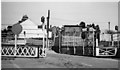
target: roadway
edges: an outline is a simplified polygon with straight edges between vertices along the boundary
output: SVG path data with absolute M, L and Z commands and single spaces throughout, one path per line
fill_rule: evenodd
M 47 56 L 44 58 L 16 58 L 13 60 L 2 60 L 1 64 L 2 68 L 118 68 L 118 60 L 114 59 L 106 58 L 97 58 L 93 57 L 77 56 L 64 54 L 60 54 L 53 52 L 55 51 L 47 50 Z

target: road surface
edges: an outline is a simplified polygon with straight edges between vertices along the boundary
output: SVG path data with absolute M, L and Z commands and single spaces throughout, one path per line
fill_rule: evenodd
M 47 56 L 44 58 L 16 58 L 13 60 L 2 60 L 2 68 L 118 68 L 118 60 L 115 59 L 103 58 L 87 57 L 83 56 L 77 56 L 64 54 L 60 54 L 53 52 L 55 51 L 47 50 Z

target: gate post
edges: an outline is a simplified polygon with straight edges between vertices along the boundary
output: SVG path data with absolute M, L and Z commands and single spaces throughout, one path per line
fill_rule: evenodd
M 15 33 L 15 46 L 14 50 L 15 50 L 14 56 L 16 56 L 17 44 L 17 35 Z

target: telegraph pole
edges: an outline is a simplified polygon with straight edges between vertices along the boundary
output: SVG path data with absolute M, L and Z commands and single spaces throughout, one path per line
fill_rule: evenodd
M 108 23 L 109 33 L 110 31 L 110 22 L 108 22 Z M 110 33 L 109 40 L 110 42 L 111 36 L 111 35 Z M 109 41 L 109 45 L 110 47 L 110 43 Z
M 49 41 L 48 37 L 49 39 L 49 24 L 50 14 L 50 10 L 48 10 L 48 14 L 47 21 L 47 48 L 49 48 L 49 44 L 48 39 Z
M 92 28 L 93 32 L 93 57 L 95 54 L 94 55 L 95 49 L 94 50 L 95 47 L 95 30 L 93 29 Z

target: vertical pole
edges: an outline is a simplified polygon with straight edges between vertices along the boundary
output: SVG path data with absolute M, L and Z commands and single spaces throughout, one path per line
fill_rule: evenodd
M 45 45 L 44 40 L 44 34 L 45 36 L 44 32 L 45 34 L 44 29 L 44 22 L 43 24 L 43 52 L 44 50 L 44 43 Z
M 114 41 L 112 39 L 112 48 L 114 45 Z
M 110 32 L 110 22 L 108 22 L 108 27 Z
M 49 38 L 48 41 L 48 49 L 50 49 L 49 44 Z
M 118 43 L 118 48 L 120 48 L 119 45 L 119 38 L 118 29 L 117 31 L 117 37 L 118 41 L 117 39 Z
M 75 36 L 73 34 L 73 41 L 74 53 L 75 55 Z
M 94 45 L 95 47 L 94 38 L 94 29 L 93 32 L 93 57 L 94 55 Z
M 59 32 L 59 37 L 58 35 L 59 39 L 59 53 L 61 53 L 60 50 L 60 43 L 61 45 L 60 41 L 61 43 L 60 37 L 61 39 L 60 30 Z
M 108 22 L 108 23 L 109 33 L 110 31 L 110 22 Z M 111 34 L 109 37 L 109 45 L 110 47 L 110 42 Z
M 76 45 L 75 42 L 76 44 L 76 39 L 74 35 L 74 54 L 76 54 Z
M 24 40 L 26 44 L 26 32 L 24 30 Z
M 17 44 L 17 35 L 15 33 L 15 54 L 14 55 L 16 56 Z
M 43 58 L 45 54 L 45 48 L 44 50 L 45 44 L 45 39 L 44 41 L 45 37 L 45 23 L 44 25 L 45 19 L 43 15 L 41 18 L 41 19 L 43 32 L 43 45 L 42 49 L 40 53 L 42 56 Z
M 96 39 L 96 47 L 98 47 L 98 39 Z
M 85 42 L 83 38 L 83 56 L 84 54 L 84 42 Z
M 50 14 L 50 10 L 48 10 L 48 14 L 47 21 L 47 41 L 46 39 L 47 43 L 47 48 L 49 48 L 48 44 L 50 44 L 48 42 L 49 38 L 48 40 L 49 36 L 49 22 Z
M 47 47 L 47 34 L 46 32 L 45 39 L 46 37 L 45 43 L 46 41 L 46 49 Z
M 48 48 L 48 33 L 47 31 L 46 40 L 46 48 Z

